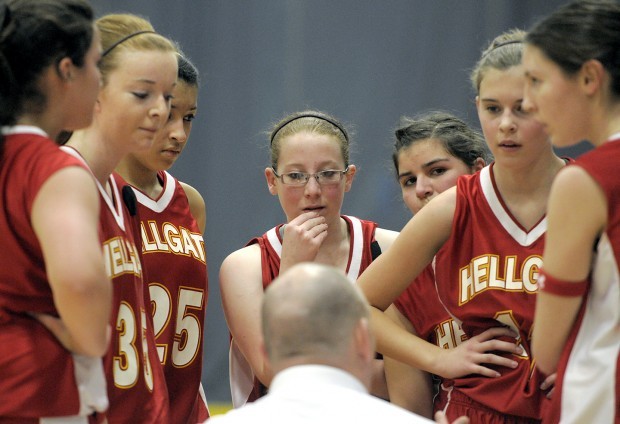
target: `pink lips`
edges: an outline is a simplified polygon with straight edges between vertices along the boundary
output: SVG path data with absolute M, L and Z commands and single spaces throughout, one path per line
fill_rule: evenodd
M 506 148 L 516 148 L 521 146 L 517 143 L 513 141 L 509 140 L 505 140 L 499 143 L 500 148 L 501 147 Z
M 322 206 L 311 206 L 303 209 L 305 211 L 318 211 L 324 209 Z
M 161 153 L 171 156 L 177 156 L 181 153 L 179 150 L 165 149 L 161 151 L 163 152 Z

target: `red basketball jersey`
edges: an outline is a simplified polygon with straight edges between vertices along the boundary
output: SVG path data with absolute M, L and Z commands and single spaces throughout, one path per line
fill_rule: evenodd
M 159 359 L 163 366 L 170 399 L 171 423 L 192 423 L 203 422 L 209 417 L 207 405 L 199 391 L 202 372 L 203 329 L 208 293 L 206 257 L 203 236 L 191 212 L 187 196 L 180 183 L 167 172 L 163 171 L 158 174 L 164 188 L 158 199 L 152 199 L 134 187 L 140 220 L 140 235 L 142 242 L 142 260 L 145 278 L 149 288 L 150 302 Z
M 359 219 L 355 217 L 342 215 L 348 226 L 350 238 L 349 258 L 346 271 L 348 278 L 354 283 L 360 274 L 369 266 L 373 259 L 371 245 L 374 240 L 374 235 L 377 224 L 373 222 Z M 234 339 L 231 339 L 230 356 L 230 378 L 233 406 L 237 408 L 262 396 L 266 393 L 266 389 L 255 377 L 248 362 L 235 344 Z M 252 239 L 247 245 L 256 244 L 260 245 L 263 283 L 263 288 L 267 288 L 278 275 L 282 250 L 282 236 L 280 230 L 284 224 L 280 224 L 267 232 L 263 236 Z
M 620 261 L 620 174 L 617 169 L 620 156 L 620 133 L 603 145 L 581 156 L 576 163 L 588 172 L 604 191 L 608 204 L 608 224 L 595 245 L 595 255 L 589 280 L 588 292 L 583 302 L 559 361 L 555 392 L 552 398 L 552 406 L 545 418 L 547 422 L 578 422 L 605 423 L 620 422 L 620 270 L 618 265 Z
M 111 197 L 97 180 L 97 184 L 100 194 L 100 238 L 102 242 L 106 271 L 113 285 L 113 305 L 111 315 L 112 336 L 109 348 L 104 358 L 104 362 L 110 406 L 105 415 L 109 423 L 142 423 L 169 422 L 169 400 L 163 372 L 156 350 L 152 319 L 145 302 L 142 267 L 139 251 L 136 246 L 132 219 L 120 193 L 122 188 L 117 185 L 114 177 L 110 176 L 108 180 Z M 81 157 L 73 148 L 62 147 L 76 157 Z
M 398 310 L 410 321 L 419 337 L 445 349 L 454 348 L 467 339 L 459 323 L 452 318 L 446 311 L 439 299 L 435 285 L 433 266 L 429 265 L 405 290 L 394 303 Z
M 68 352 L 46 328 L 27 313 L 34 312 L 58 316 L 47 277 L 42 251 L 31 224 L 31 212 L 34 201 L 42 185 L 55 173 L 63 168 L 76 166 L 84 167 L 83 163 L 64 152 L 37 127 L 18 126 L 3 130 L 5 138 L 0 159 L 0 186 L 2 191 L 0 206 L 0 422 L 11 417 L 16 421 L 45 417 L 83 415 L 105 410 L 107 403 L 104 372 L 101 359 L 75 356 Z M 77 384 L 82 388 L 81 396 Z
M 492 164 L 475 175 L 460 177 L 457 183 L 457 200 L 450 238 L 437 254 L 435 268 L 437 291 L 448 312 L 457 320 L 469 338 L 491 327 L 508 326 L 519 335 L 518 344 L 525 350 L 521 356 L 510 356 L 519 363 L 516 369 L 496 367 L 502 377 L 490 378 L 475 375 L 444 382 L 444 386 L 452 384 L 453 388 L 475 401 L 501 413 L 536 419 L 540 419 L 546 402 L 545 392 L 538 389 L 544 378 L 534 367 L 531 355 L 530 342 L 536 296 L 538 271 L 542 264 L 546 216 L 528 231 L 521 227 L 506 207 L 495 185 Z

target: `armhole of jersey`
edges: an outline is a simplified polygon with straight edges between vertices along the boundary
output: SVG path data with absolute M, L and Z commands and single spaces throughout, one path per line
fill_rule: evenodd
M 364 235 L 361 221 L 357 218 L 352 216 L 342 216 L 350 223 L 351 229 L 351 248 L 350 260 L 348 267 L 347 277 L 352 281 L 356 281 L 360 274 L 364 247 Z
M 381 254 L 382 253 L 381 248 L 377 240 L 373 240 L 371 244 L 371 251 L 372 259 L 373 261 L 377 259 Z
M 282 250 L 282 244 L 279 239 L 277 233 L 277 226 L 268 231 L 267 234 L 267 238 L 273 250 L 275 251 L 279 258 L 281 258 Z

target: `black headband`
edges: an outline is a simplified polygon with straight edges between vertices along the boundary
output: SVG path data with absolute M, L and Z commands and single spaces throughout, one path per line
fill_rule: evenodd
M 7 27 L 11 20 L 11 12 L 8 5 L 4 4 L 0 9 L 0 32 L 1 32 Z
M 110 51 L 122 43 L 128 40 L 129 39 L 141 34 L 149 33 L 156 34 L 156 32 L 155 31 L 147 30 L 142 30 L 144 31 L 139 31 L 128 35 L 115 42 L 104 51 L 103 52 L 101 56 L 103 57 L 110 53 Z
M 270 141 L 270 145 L 272 144 L 274 139 L 279 131 L 291 122 L 298 119 L 307 118 L 314 118 L 322 120 L 327 122 L 331 124 L 337 128 L 343 135 L 346 141 L 349 142 L 349 139 L 347 134 L 343 127 L 338 123 L 333 120 L 323 116 L 316 114 L 308 113 L 306 114 L 302 114 L 291 118 L 285 121 L 278 126 L 272 133 Z
M 501 47 L 512 44 L 522 44 L 523 42 L 523 40 L 509 40 L 496 44 L 498 45 L 493 46 L 492 49 L 483 55 L 483 58 L 490 54 L 492 52 L 496 50 Z

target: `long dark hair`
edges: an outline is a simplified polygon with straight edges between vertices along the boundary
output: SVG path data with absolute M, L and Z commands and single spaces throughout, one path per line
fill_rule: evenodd
M 525 41 L 541 50 L 550 59 L 554 62 L 568 75 L 573 75 L 581 69 L 582 64 L 591 59 L 599 60 L 611 77 L 611 92 L 616 98 L 620 98 L 620 2 L 611 0 L 580 0 L 572 2 L 561 7 L 547 17 L 538 22 L 528 33 Z
M 0 125 L 5 126 L 15 124 L 19 116 L 26 112 L 38 113 L 44 110 L 46 103 L 46 96 L 39 88 L 38 83 L 43 71 L 53 64 L 58 64 L 63 57 L 69 57 L 77 67 L 83 66 L 85 57 L 89 49 L 93 38 L 93 10 L 85 0 L 9 0 L 0 2 Z M 0 138 L 0 150 L 4 139 Z

